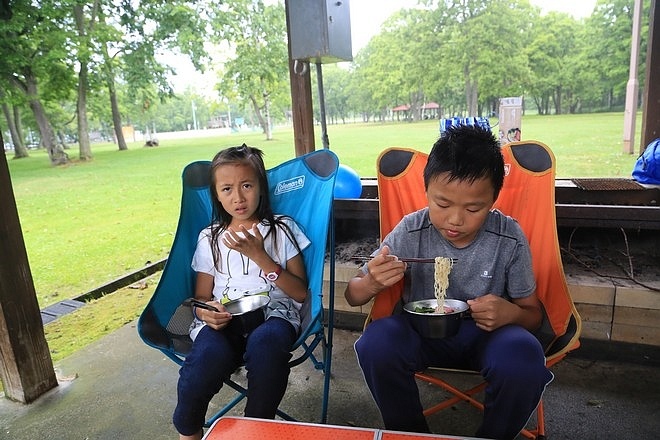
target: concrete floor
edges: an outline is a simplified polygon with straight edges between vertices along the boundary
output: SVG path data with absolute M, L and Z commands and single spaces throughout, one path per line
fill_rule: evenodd
M 178 437 L 170 421 L 176 398 L 177 366 L 154 349 L 142 344 L 133 322 L 56 365 L 60 385 L 33 404 L 25 405 L 0 398 L 0 439 L 14 440 L 41 439 L 111 440 L 122 439 L 173 439 Z M 584 340 L 583 347 L 552 369 L 556 376 L 544 395 L 546 414 L 546 431 L 549 439 L 656 439 L 660 430 L 660 359 L 657 347 L 603 344 Z M 328 424 L 382 428 L 380 417 L 365 385 L 355 359 L 353 344 L 360 333 L 335 329 Z M 307 363 L 294 368 L 282 408 L 303 422 L 318 422 L 321 410 L 322 374 Z M 433 432 L 451 435 L 472 436 L 480 419 L 479 413 L 465 403 L 429 418 Z M 223 390 L 213 402 L 220 402 L 229 396 L 229 390 Z M 425 398 L 431 398 L 436 392 L 423 385 Z M 230 414 L 241 415 L 242 406 Z

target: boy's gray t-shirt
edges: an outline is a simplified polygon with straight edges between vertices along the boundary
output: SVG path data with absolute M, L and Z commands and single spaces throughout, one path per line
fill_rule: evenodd
M 491 211 L 472 243 L 463 248 L 456 248 L 442 236 L 430 222 L 427 207 L 405 216 L 402 220 L 385 238 L 381 244 L 389 246 L 392 254 L 400 258 L 410 257 L 433 258 L 439 256 L 457 259 L 449 276 L 449 286 L 447 290 L 447 298 L 464 300 L 471 299 L 491 293 L 509 299 L 526 297 L 533 293 L 535 288 L 530 249 L 527 241 L 520 227 L 516 221 L 497 210 Z M 434 299 L 434 265 L 430 263 L 408 263 L 405 279 L 405 287 L 402 299 L 404 303 L 424 299 Z

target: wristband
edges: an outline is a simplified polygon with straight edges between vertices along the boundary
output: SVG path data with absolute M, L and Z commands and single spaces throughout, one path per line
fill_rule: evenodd
M 197 308 L 194 304 L 192 307 L 192 313 L 195 319 L 199 321 L 200 321 L 204 322 L 197 316 L 196 309 Z

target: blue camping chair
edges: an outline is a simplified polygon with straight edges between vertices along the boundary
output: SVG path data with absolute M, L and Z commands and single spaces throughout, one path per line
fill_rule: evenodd
M 334 231 L 332 219 L 332 205 L 335 180 L 338 167 L 338 159 L 334 153 L 328 150 L 319 150 L 290 160 L 268 171 L 269 190 L 274 213 L 290 215 L 300 226 L 312 243 L 303 252 L 309 286 L 309 293 L 301 311 L 302 319 L 301 334 L 294 346 L 295 356 L 290 362 L 290 366 L 296 366 L 308 359 L 312 361 L 316 369 L 323 370 L 324 382 L 321 422 L 325 424 L 327 417 L 332 343 L 334 296 Z M 161 351 L 180 366 L 192 344 L 188 334 L 188 329 L 192 319 L 191 307 L 183 304 L 187 298 L 193 297 L 196 275 L 191 266 L 199 232 L 211 223 L 212 213 L 209 186 L 211 162 L 207 161 L 197 161 L 186 166 L 182 174 L 183 186 L 180 217 L 172 247 L 158 286 L 138 321 L 138 333 L 145 343 Z M 327 335 L 324 328 L 324 312 L 322 300 L 323 275 L 327 243 L 330 239 L 330 285 L 327 327 Z M 237 395 L 206 422 L 206 427 L 224 415 L 246 397 L 247 389 L 230 378 L 225 384 L 237 391 Z M 295 420 L 279 408 L 277 414 L 285 420 Z M 320 344 L 322 348 L 322 359 L 317 359 L 313 352 Z

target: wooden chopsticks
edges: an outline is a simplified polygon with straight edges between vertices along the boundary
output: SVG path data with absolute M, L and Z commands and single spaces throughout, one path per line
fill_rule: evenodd
M 399 257 L 398 260 L 400 261 L 414 263 L 434 263 L 436 258 L 403 258 Z M 355 255 L 350 259 L 356 261 L 365 262 L 370 261 L 373 257 L 369 255 Z M 458 260 L 454 258 L 451 259 L 452 264 L 456 264 Z

